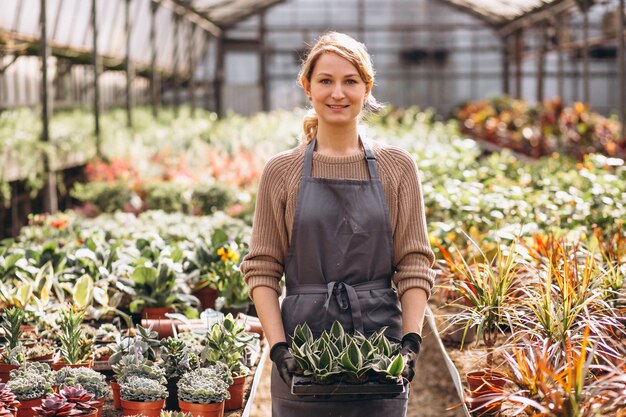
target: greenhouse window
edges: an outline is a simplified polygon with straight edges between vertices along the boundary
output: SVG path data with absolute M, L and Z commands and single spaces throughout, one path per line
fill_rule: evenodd
M 432 62 L 439 65 L 445 64 L 449 52 L 447 49 L 439 48 L 413 48 L 400 51 L 400 56 L 403 63 L 408 64 L 414 64 L 418 65 Z

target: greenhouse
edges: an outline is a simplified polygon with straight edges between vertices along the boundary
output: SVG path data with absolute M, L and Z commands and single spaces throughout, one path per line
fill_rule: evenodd
M 569 417 L 626 417 L 626 0 L 1 0 L 0 9 L 0 416 L 238 416 L 377 415 L 420 417 L 516 416 Z

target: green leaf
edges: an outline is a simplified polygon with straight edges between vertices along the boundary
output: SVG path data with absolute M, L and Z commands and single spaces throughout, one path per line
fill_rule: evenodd
M 403 356 L 399 354 L 398 354 L 386 370 L 389 375 L 396 376 L 396 377 L 401 375 L 405 365 Z
M 333 359 L 329 349 L 325 349 L 320 356 L 319 364 L 318 368 L 322 371 L 330 371 L 332 368 L 332 359 Z
M 91 277 L 86 274 L 80 277 L 74 288 L 73 298 L 75 305 L 79 307 L 86 307 L 91 304 L 92 299 L 94 290 L 94 283 Z
M 332 326 L 330 330 L 330 334 L 334 340 L 342 340 L 345 336 L 345 332 L 339 321 L 335 321 Z
M 148 285 L 153 286 L 156 281 L 157 275 L 157 270 L 153 267 L 144 266 L 140 266 L 134 269 L 132 274 L 132 278 L 135 284 L 142 285 Z

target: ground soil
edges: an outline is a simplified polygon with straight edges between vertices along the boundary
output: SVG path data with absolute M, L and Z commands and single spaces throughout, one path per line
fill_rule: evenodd
M 463 411 L 459 408 L 453 408 L 461 403 L 443 359 L 443 355 L 437 346 L 435 337 L 427 326 L 423 334 L 424 340 L 418 362 L 418 372 L 412 384 L 410 393 L 407 417 L 464 417 Z M 271 417 L 270 378 L 271 361 L 267 360 L 263 376 L 256 393 L 250 417 Z

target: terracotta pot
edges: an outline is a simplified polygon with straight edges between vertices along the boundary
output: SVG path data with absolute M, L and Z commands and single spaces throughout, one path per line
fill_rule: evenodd
M 33 417 L 35 414 L 32 407 L 38 407 L 41 405 L 43 398 L 31 400 L 24 400 L 20 401 L 20 405 L 17 406 L 17 417 Z
M 451 342 L 456 345 L 462 345 L 466 346 L 470 344 L 475 341 L 476 337 L 476 327 L 473 326 L 465 330 L 465 326 L 460 324 L 452 324 L 447 328 L 442 336 L 443 340 Z
M 190 403 L 179 400 L 180 411 L 190 413 L 194 417 L 222 417 L 224 413 L 225 407 L 225 403 L 223 402 L 219 403 L 201 404 Z
M 115 409 L 118 410 L 122 409 L 121 405 L 120 390 L 120 385 L 115 381 L 111 381 L 110 384 L 113 400 Z
M 7 383 L 10 377 L 10 372 L 15 369 L 19 368 L 19 365 L 14 365 L 2 363 L 0 363 L 0 382 Z
M 150 402 L 142 402 L 128 401 L 120 399 L 124 417 L 125 416 L 141 415 L 145 417 L 159 417 L 160 413 L 164 406 L 165 400 L 162 400 Z
M 29 362 L 51 362 L 54 356 L 54 353 L 49 353 L 51 354 L 35 357 L 33 357 L 26 360 Z
M 483 371 L 476 371 L 468 373 L 466 376 L 470 391 L 470 398 L 468 399 L 471 411 L 480 414 L 489 415 L 500 411 L 501 402 L 495 402 L 486 406 L 485 405 L 493 399 L 493 395 L 502 393 L 504 385 L 506 384 L 507 380 L 498 374 L 488 370 Z
M 97 401 L 96 408 L 96 417 L 102 417 L 102 412 L 105 400 L 104 396 L 103 398 L 98 399 L 94 400 Z
M 174 333 L 173 327 L 174 323 L 171 319 L 164 318 L 166 319 L 160 318 L 162 319 L 144 319 L 141 321 L 141 325 L 146 328 L 150 328 L 158 333 L 158 338 L 162 339 L 169 337 L 173 337 Z
M 202 310 L 211 309 L 215 309 L 215 303 L 218 296 L 218 290 L 209 286 L 207 286 L 191 293 L 198 298 L 200 302 Z
M 85 367 L 89 368 L 93 368 L 93 360 L 89 360 L 89 361 L 76 364 L 68 364 L 64 362 L 55 362 L 50 365 L 53 371 L 57 371 L 65 367 L 76 368 Z
M 178 389 L 177 384 L 181 378 L 177 377 L 174 377 L 172 378 L 168 378 L 167 385 L 166 384 L 169 394 L 166 400 L 165 409 L 171 411 L 179 411 L 178 396 Z
M 175 310 L 171 307 L 144 307 L 142 311 L 142 319 L 168 319 L 165 315 L 167 313 L 171 313 Z
M 241 313 L 237 315 L 237 320 L 245 324 L 250 330 L 246 329 L 246 331 L 259 334 L 261 340 L 263 339 L 264 335 L 262 326 L 260 320 L 256 317 Z
M 246 380 L 246 376 L 242 376 L 238 377 L 235 377 L 232 385 L 228 388 L 231 398 L 225 401 L 225 411 L 235 410 L 238 409 L 243 408 L 243 396 L 244 384 Z

